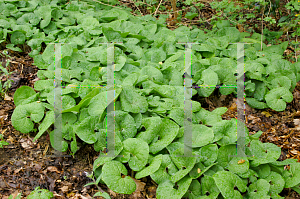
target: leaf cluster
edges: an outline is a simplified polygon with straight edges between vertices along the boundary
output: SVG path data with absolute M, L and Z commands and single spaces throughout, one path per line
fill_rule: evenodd
M 236 42 L 249 42 L 254 44 L 245 46 L 245 78 L 247 101 L 250 106 L 263 109 L 269 107 L 277 111 L 283 111 L 287 103 L 294 99 L 291 93 L 300 77 L 300 65 L 296 63 L 292 64 L 282 59 L 282 55 L 288 43 L 268 47 L 264 44 L 261 52 L 260 35 L 255 34 L 251 37 L 230 26 L 227 20 L 219 22 L 216 30 L 206 34 L 200 29 L 190 29 L 183 26 L 173 31 L 166 28 L 163 20 L 157 20 L 149 15 L 142 17 L 133 17 L 129 12 L 118 9 L 104 10 L 95 3 L 82 1 L 72 1 L 67 4 L 64 0 L 48 1 L 35 0 L 27 1 L 0 0 L 2 23 L 6 25 L 0 31 L 8 33 L 12 45 L 17 45 L 26 42 L 32 49 L 31 55 L 39 69 L 38 76 L 40 80 L 35 83 L 34 89 L 25 85 L 16 90 L 14 97 L 15 109 L 11 119 L 13 127 L 23 133 L 28 133 L 34 130 L 34 123 L 40 123 L 34 141 L 54 125 L 54 95 L 55 63 L 54 58 L 54 42 L 63 42 L 61 58 L 62 81 L 64 86 L 62 90 L 62 140 L 57 144 L 57 135 L 50 130 L 50 140 L 53 147 L 61 146 L 60 151 L 67 151 L 69 147 L 73 154 L 79 149 L 77 138 L 88 144 L 92 144 L 101 155 L 94 162 L 93 170 L 97 183 L 104 183 L 115 192 L 129 194 L 135 191 L 136 185 L 133 179 L 127 175 L 126 162 L 135 173 L 136 180 L 149 175 L 158 185 L 156 198 L 180 198 L 188 196 L 190 198 L 282 198 L 278 195 L 284 188 L 291 187 L 299 191 L 300 179 L 296 171 L 300 168 L 296 160 L 277 161 L 280 155 L 280 148 L 270 143 L 261 143 L 258 139 L 262 132 L 249 136 L 245 126 L 245 157 L 235 157 L 236 149 L 236 119 L 222 120 L 221 116 L 228 110 L 223 106 L 211 112 L 202 108 L 200 103 L 192 100 L 192 137 L 190 145 L 184 142 L 185 102 L 184 90 L 185 60 L 185 46 L 176 42 L 199 42 L 192 46 L 192 81 L 194 85 L 236 85 L 236 72 L 237 58 Z M 114 44 L 114 89 L 105 87 L 109 79 L 108 58 L 110 57 L 106 42 L 119 42 Z M 209 97 L 216 88 L 212 87 L 191 88 L 191 96 Z M 107 147 L 107 133 L 115 133 L 114 140 L 115 152 L 110 156 L 102 157 Z M 235 89 L 222 87 L 219 93 L 226 95 L 233 93 Z M 189 147 L 194 157 L 182 157 L 185 147 Z M 109 128 L 108 121 L 114 120 L 115 132 L 107 132 Z M 108 105 L 114 102 L 115 111 L 108 112 Z M 41 55 L 42 43 L 47 44 Z M 290 170 L 285 170 L 284 166 L 290 164 Z

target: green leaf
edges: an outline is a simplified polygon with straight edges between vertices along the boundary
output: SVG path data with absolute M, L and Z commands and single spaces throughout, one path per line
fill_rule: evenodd
M 187 176 L 186 176 L 177 183 L 178 185 L 178 189 L 175 189 L 173 188 L 175 184 L 170 181 L 166 181 L 158 185 L 156 192 L 157 199 L 162 199 L 166 197 L 164 196 L 167 196 L 174 199 L 181 199 L 188 189 L 193 179 Z
M 197 13 L 187 12 L 185 16 L 187 18 L 191 20 L 195 17 L 199 15 Z
M 174 122 L 173 121 L 166 118 L 162 121 L 160 130 L 158 134 L 160 138 L 159 140 L 155 141 L 150 144 L 150 152 L 154 154 L 158 153 L 160 151 L 170 144 L 175 138 L 179 130 L 179 126 Z
M 287 90 L 291 88 L 291 83 L 292 83 L 290 79 L 288 77 L 284 76 L 280 76 L 276 78 L 271 80 L 271 85 L 267 86 L 271 89 L 277 88 L 279 87 L 283 87 Z
M 250 143 L 250 147 L 246 149 L 249 149 L 248 155 L 254 155 L 254 157 L 249 157 L 250 160 L 252 160 L 251 165 L 253 167 L 255 167 L 261 164 L 264 164 L 276 161 L 280 156 L 281 152 L 281 148 L 272 143 L 262 143 L 258 140 L 252 140 Z
M 169 154 L 166 154 L 162 156 L 162 161 L 161 165 L 157 171 L 152 174 L 150 174 L 150 176 L 157 184 L 161 184 L 161 183 L 166 181 L 169 180 L 170 176 L 178 171 L 177 167 L 175 165 L 171 159 Z
M 221 28 L 221 29 L 217 31 L 216 36 L 220 37 L 222 36 L 226 36 L 230 39 L 228 40 L 232 42 L 237 42 L 239 41 L 241 37 L 241 33 L 239 31 L 236 27 L 225 27 Z
M 229 163 L 231 160 L 233 158 L 229 156 L 233 156 L 236 155 L 237 151 L 236 146 L 236 144 L 232 144 L 228 145 L 222 146 L 219 148 L 217 161 L 219 165 L 225 168 L 228 168 Z
M 214 86 L 218 84 L 218 75 L 214 71 L 210 69 L 205 69 L 207 70 L 202 71 L 202 76 L 201 78 L 202 86 L 213 86 L 212 87 L 201 87 L 197 89 L 199 96 L 207 97 L 211 95 L 211 94 L 215 89 L 215 87 L 213 87 Z M 197 83 L 199 86 L 199 81 Z
M 56 150 L 63 152 L 67 151 L 68 147 L 68 143 L 65 141 L 64 141 L 62 137 L 59 136 L 61 136 L 60 132 L 51 131 L 50 134 L 50 142 L 52 147 Z M 56 141 L 59 140 L 59 142 Z M 56 132 L 56 136 L 55 134 Z
M 186 145 L 193 148 L 202 147 L 212 142 L 214 138 L 214 133 L 212 129 L 204 125 L 200 124 L 193 124 L 192 127 L 192 145 Z
M 271 171 L 271 169 L 269 165 L 270 164 L 262 164 L 257 167 L 252 167 L 253 170 L 257 172 L 258 176 L 261 178 L 265 178 L 270 175 Z
M 237 157 L 233 157 L 229 163 L 228 167 L 229 171 L 232 171 L 230 172 L 240 175 L 238 174 L 242 174 L 248 172 L 249 168 L 249 162 L 247 158 L 245 157 L 246 158 Z
M 201 147 L 199 151 L 200 157 L 201 155 L 203 159 L 204 158 L 202 162 L 203 162 L 204 166 L 208 166 L 213 164 L 217 159 L 218 155 L 218 146 L 215 144 L 208 144 L 208 145 Z
M 142 119 L 142 128 L 143 126 L 146 130 L 139 133 L 136 137 L 137 138 L 141 139 L 147 142 L 147 144 L 150 144 L 156 136 L 157 136 L 161 126 L 162 121 L 160 117 L 147 117 Z
M 299 194 L 300 192 L 300 184 L 299 184 L 296 186 L 295 186 L 291 188 Z
M 37 140 L 48 128 L 49 130 L 49 128 L 53 123 L 54 125 L 54 111 L 48 111 L 46 114 L 45 118 L 44 119 L 41 124 L 40 124 L 38 128 L 39 128 L 39 133 L 34 137 L 33 141 Z
M 229 20 L 219 20 L 221 21 L 217 21 L 216 24 L 219 29 L 223 28 L 224 27 L 230 27 L 230 23 Z
M 123 89 L 120 95 L 120 98 L 122 109 L 123 110 L 127 112 L 138 113 L 145 113 L 148 109 L 148 105 L 147 100 L 136 92 L 136 91 L 129 87 L 123 87 Z
M 44 6 L 40 6 L 39 9 L 35 10 L 34 12 L 36 15 L 41 17 L 42 19 L 40 23 L 40 28 L 42 29 L 49 25 L 49 24 L 51 20 L 51 10 L 52 10 L 50 6 L 51 5 L 42 5 Z
M 155 86 L 154 85 L 153 90 L 163 97 L 170 98 L 171 98 L 175 95 L 176 89 L 175 87 L 167 85 L 158 85 L 160 86 Z
M 124 150 L 132 155 L 128 162 L 131 169 L 135 171 L 139 171 L 143 168 L 144 168 L 148 161 L 149 152 L 149 148 L 148 144 L 144 141 L 140 139 L 136 138 L 127 138 L 123 143 Z
M 198 178 L 213 166 L 217 164 L 217 163 L 212 164 L 208 166 L 205 166 L 200 162 L 196 164 L 195 165 L 191 171 L 189 172 L 189 176 L 193 178 L 193 179 L 197 179 Z
M 89 144 L 94 144 L 97 140 L 96 135 L 94 131 L 95 125 L 97 121 L 98 117 L 94 116 L 89 116 L 91 117 L 86 118 L 79 124 L 75 126 L 74 130 L 78 137 L 85 142 Z
M 121 88 L 116 88 L 115 90 L 111 90 L 107 92 L 102 92 L 98 94 L 94 97 L 91 99 L 89 107 L 88 106 L 89 114 L 92 116 L 101 116 L 105 110 L 106 106 L 112 102 L 117 99 L 122 90 Z M 106 100 L 108 93 L 109 92 L 114 94 L 114 98 L 112 99 L 108 99 L 108 102 L 107 99 Z
M 225 107 L 221 107 L 214 109 L 212 112 L 217 115 L 221 116 L 226 113 L 228 109 Z
M 181 157 L 179 156 L 184 156 L 184 149 L 185 148 L 181 147 L 176 150 L 172 152 L 170 152 L 171 154 L 171 156 L 170 156 L 172 160 L 179 170 L 170 177 L 170 180 L 174 183 L 178 181 L 188 174 L 193 168 L 196 162 L 196 158 L 194 157 Z
M 22 87 L 18 88 L 14 94 L 14 104 L 17 106 L 24 104 L 27 104 L 32 102 L 35 101 L 37 96 L 35 90 L 28 86 L 20 86 Z
M 137 131 L 137 130 L 134 118 L 128 113 L 123 111 L 117 111 L 113 112 L 113 111 L 108 113 L 108 116 L 106 116 L 103 122 L 105 130 L 106 128 L 107 130 L 107 122 L 108 124 L 107 117 L 109 117 L 114 118 L 115 128 L 115 132 L 119 133 L 121 139 L 124 140 L 129 139 L 127 138 L 132 138 L 136 135 Z
M 201 195 L 201 186 L 198 180 L 194 179 L 193 179 L 189 188 L 189 191 L 186 193 L 188 193 L 188 197 L 193 199 L 194 198 L 195 198 Z
M 44 89 L 47 93 L 51 91 L 49 90 L 53 90 L 54 84 L 54 80 L 52 79 L 48 79 L 46 80 L 40 80 L 36 81 L 34 85 L 34 89 L 38 91 L 44 91 Z
M 230 121 L 226 120 L 222 120 L 221 122 L 216 123 L 213 127 L 214 135 L 215 133 L 214 141 L 217 141 L 218 144 L 222 146 L 229 144 L 234 144 L 237 140 L 237 129 L 236 131 L 237 126 L 237 122 L 244 126 L 245 130 L 245 141 L 247 144 L 250 140 L 249 139 L 248 130 L 245 125 L 245 124 L 240 121 L 241 120 L 233 119 L 233 117 Z
M 266 70 L 264 66 L 261 64 L 255 61 L 251 60 L 245 62 L 245 76 L 249 78 L 250 79 L 254 79 L 262 81 L 264 80 L 262 76 L 262 75 L 266 74 Z
M 261 136 L 263 132 L 261 131 L 260 131 L 256 132 L 256 133 L 249 136 L 250 139 L 255 140 L 253 139 L 258 140 L 260 136 Z
M 94 150 L 98 152 L 101 151 L 103 151 L 106 147 L 106 131 L 108 130 L 104 129 L 99 129 L 98 133 L 97 131 L 96 134 L 97 140 L 94 144 Z M 96 127 L 97 129 L 97 124 Z M 128 158 L 129 160 L 129 157 Z
M 22 32 L 16 31 L 11 35 L 11 43 L 14 44 L 24 44 L 25 40 L 25 36 Z
M 299 163 L 294 163 L 290 164 L 290 169 L 288 170 L 284 170 L 283 175 L 284 178 L 286 183 L 285 184 L 285 188 L 288 188 L 293 187 L 299 184 L 300 182 L 300 177 L 299 173 L 300 165 Z
M 138 179 L 148 176 L 152 174 L 158 170 L 162 162 L 162 154 L 158 154 L 160 155 L 155 156 L 151 162 L 148 167 L 146 167 L 143 169 L 136 173 L 135 178 Z
M 176 123 L 182 127 L 184 126 L 184 108 L 178 108 L 174 107 L 176 108 L 171 109 L 169 113 L 168 117 L 174 120 Z
M 213 126 L 218 122 L 222 121 L 222 117 L 215 112 L 211 112 L 204 109 L 205 108 L 200 108 L 202 109 L 199 112 L 195 113 L 195 114 L 198 120 L 199 120 L 203 123 L 201 124 Z
M 102 27 L 102 30 L 104 35 L 110 43 L 111 42 L 123 42 L 123 39 L 120 33 L 121 33 L 121 32 L 113 30 L 110 26 L 109 28 Z
M 41 104 L 36 102 L 31 102 L 33 103 L 17 106 L 15 109 L 12 115 L 11 122 L 12 120 L 12 125 L 13 125 L 15 129 L 23 133 L 28 133 L 32 131 L 34 127 L 33 121 L 36 123 L 40 122 L 44 116 L 44 108 Z
M 127 171 L 124 165 L 121 163 L 117 161 L 112 160 L 112 161 L 105 163 L 102 169 L 103 175 L 102 173 L 102 178 L 105 183 L 109 188 L 115 192 L 123 194 L 132 194 L 136 189 L 136 185 L 134 181 L 131 177 L 127 176 L 125 178 L 121 177 L 121 174 L 127 175 Z
M 267 195 L 269 194 L 268 193 L 270 188 L 270 184 L 264 179 L 259 179 L 254 183 L 249 186 L 249 190 L 246 195 L 249 198 L 257 198 L 268 199 L 271 197 Z
M 213 175 L 213 179 L 214 178 L 216 184 L 220 191 L 224 198 L 243 198 L 240 192 L 245 192 L 246 190 L 246 186 L 242 180 L 236 175 L 228 171 L 220 171 Z M 239 191 L 233 189 L 236 185 Z
M 163 80 L 163 75 L 160 70 L 151 66 L 146 66 L 142 68 L 140 72 L 141 75 L 147 75 L 148 77 L 148 79 L 158 81 L 156 82 L 161 82 L 162 84 Z
M 255 87 L 254 98 L 260 101 L 262 101 L 264 99 L 265 95 L 266 94 L 268 90 L 265 82 L 264 82 L 253 80 L 254 83 L 255 81 Z
M 266 103 L 258 101 L 258 100 L 254 98 L 250 98 L 246 97 L 245 99 L 246 99 L 248 105 L 253 108 L 259 109 L 263 109 L 268 108 L 268 105 Z
M 77 114 L 80 110 L 80 109 L 85 107 L 88 106 L 92 98 L 101 92 L 102 88 L 95 88 L 87 94 L 76 106 L 66 109 L 63 110 L 62 113 L 71 112 L 77 112 Z
M 29 199 L 41 198 L 42 199 L 49 199 L 53 197 L 53 193 L 46 189 L 40 189 L 39 185 L 38 187 L 34 188 L 36 189 L 30 193 L 27 197 Z
M 220 192 L 220 191 L 215 182 L 214 178 L 208 175 L 204 175 L 201 179 L 201 185 L 202 191 L 202 195 L 205 195 L 200 197 L 204 199 L 206 198 L 208 199 L 211 198 L 217 198 Z M 209 195 L 210 196 L 206 196 L 207 192 Z
M 274 110 L 280 112 L 280 111 L 284 111 L 286 107 L 286 102 L 290 102 L 293 100 L 293 96 L 291 92 L 285 88 L 284 87 L 281 87 L 273 89 L 266 94 L 265 98 L 268 106 Z
M 285 188 L 285 186 L 288 181 L 285 181 L 283 177 L 279 174 L 276 172 L 271 171 L 270 175 L 269 175 L 265 178 L 264 179 L 268 182 L 270 183 L 270 189 L 271 193 L 275 193 L 278 194 L 282 192 L 283 188 Z
M 104 192 L 100 192 L 100 191 L 96 193 L 95 193 L 93 197 L 100 196 L 104 197 L 106 199 L 111 199 L 111 198 L 108 193 Z
M 19 52 L 23 52 L 19 47 L 15 47 L 15 45 L 13 44 L 7 44 L 6 47 L 7 48 L 13 51 Z
M 111 156 L 107 156 L 104 152 L 100 152 L 100 156 L 94 161 L 93 166 L 93 171 L 94 171 L 102 165 L 107 162 L 109 162 L 113 159 L 118 155 L 120 154 L 120 153 L 123 149 L 123 144 L 121 140 L 118 135 L 116 136 L 115 137 L 115 151 L 113 155 Z

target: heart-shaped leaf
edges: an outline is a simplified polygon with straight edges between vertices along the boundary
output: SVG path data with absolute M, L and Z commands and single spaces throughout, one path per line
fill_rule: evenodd
M 136 185 L 134 181 L 131 177 L 127 176 L 127 171 L 124 165 L 121 163 L 117 161 L 112 160 L 104 164 L 103 168 L 102 169 L 103 175 L 102 173 L 102 178 L 106 185 L 112 190 L 118 193 L 126 194 L 130 194 L 134 192 L 136 189 Z M 121 176 L 123 174 L 126 176 Z

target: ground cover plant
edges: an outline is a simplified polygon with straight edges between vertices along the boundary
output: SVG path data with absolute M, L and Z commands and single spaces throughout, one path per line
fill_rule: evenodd
M 88 85 L 100 86 L 107 82 L 107 51 L 105 42 L 123 42 L 114 44 L 115 70 L 115 131 L 116 154 L 124 157 L 99 157 L 94 163 L 93 173 L 91 177 L 95 179 L 94 184 L 104 183 L 115 192 L 129 194 L 133 193 L 136 188 L 134 180 L 128 176 L 124 163 L 128 163 L 130 168 L 136 172 L 135 179 L 150 176 L 158 185 L 156 198 L 165 198 L 170 195 L 175 198 L 187 197 L 192 198 L 283 198 L 278 195 L 284 188 L 290 187 L 299 192 L 300 178 L 297 172 L 299 165 L 295 159 L 277 161 L 280 155 L 280 148 L 270 143 L 261 143 L 258 139 L 262 132 L 249 136 L 246 129 L 246 157 L 228 157 L 236 154 L 236 119 L 222 120 L 221 115 L 228 111 L 223 106 L 211 112 L 201 108 L 200 102 L 192 101 L 194 143 L 190 146 L 194 154 L 201 157 L 175 157 L 183 154 L 184 134 L 184 46 L 176 42 L 199 42 L 192 47 L 192 69 L 193 85 L 221 85 L 236 84 L 236 44 L 228 44 L 238 42 L 250 42 L 254 44 L 245 46 L 245 86 L 247 104 L 258 109 L 270 108 L 282 112 L 293 98 L 292 92 L 300 78 L 300 63 L 292 64 L 281 57 L 287 47 L 287 43 L 261 48 L 261 35 L 241 33 L 227 21 L 219 21 L 213 31 L 206 34 L 202 30 L 183 27 L 171 31 L 166 28 L 164 18 L 157 20 L 150 16 L 134 17 L 128 12 L 117 9 L 104 10 L 100 5 L 91 1 L 72 1 L 68 4 L 64 1 L 0 1 L 3 15 L 0 20 L 3 25 L 1 29 L 2 40 L 7 42 L 7 49 L 19 51 L 25 42 L 33 49 L 30 54 L 34 59 L 34 63 L 39 69 L 38 76 L 40 80 L 35 83 L 34 88 L 24 86 L 15 91 L 14 100 L 16 107 L 11 119 L 13 126 L 22 133 L 28 133 L 38 128 L 35 140 L 47 131 L 50 135 L 50 141 L 53 146 L 54 100 L 54 46 L 53 42 L 63 42 L 62 51 L 62 80 L 65 87 L 62 91 L 63 115 L 63 151 L 69 150 L 74 154 L 78 151 L 77 138 L 92 146 L 103 156 L 107 147 L 106 139 L 107 119 L 113 112 L 106 112 L 107 101 L 105 88 L 94 88 Z M 216 88 L 193 89 L 192 96 L 209 97 Z M 219 88 L 221 95 L 228 95 L 235 92 L 235 88 Z M 70 85 L 87 85 L 85 88 L 77 88 Z M 290 169 L 285 169 L 285 165 L 290 165 Z M 109 196 L 99 192 L 97 195 Z

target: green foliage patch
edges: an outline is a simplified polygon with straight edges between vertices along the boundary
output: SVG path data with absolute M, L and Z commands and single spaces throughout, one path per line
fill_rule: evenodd
M 261 143 L 258 138 L 262 131 L 249 137 L 247 127 L 245 133 L 246 157 L 230 157 L 236 154 L 236 118 L 225 122 L 221 116 L 228 110 L 223 106 L 211 112 L 201 108 L 200 102 L 192 101 L 192 130 L 193 139 L 190 147 L 193 154 L 201 157 L 181 157 L 184 153 L 184 79 L 185 47 L 177 42 L 199 42 L 192 46 L 192 84 L 197 85 L 236 85 L 237 46 L 229 43 L 250 41 L 254 44 L 245 46 L 245 70 L 246 100 L 250 106 L 261 109 L 268 108 L 278 111 L 286 110 L 286 102 L 292 102 L 292 92 L 300 78 L 300 65 L 283 60 L 282 56 L 287 47 L 287 43 L 260 48 L 260 35 L 254 34 L 249 38 L 224 21 L 218 24 L 218 29 L 207 34 L 200 30 L 181 27 L 172 31 L 166 28 L 164 19 L 157 20 L 152 16 L 133 17 L 129 12 L 114 8 L 109 10 L 93 1 L 73 1 L 57 0 L 53 1 L 45 0 L 16 1 L 0 0 L 1 23 L 0 34 L 2 41 L 9 41 L 6 47 L 12 50 L 21 51 L 18 46 L 26 42 L 31 48 L 30 56 L 34 57 L 34 64 L 40 69 L 37 76 L 41 79 L 35 83 L 34 88 L 22 87 L 17 90 L 14 96 L 16 108 L 11 119 L 14 127 L 22 133 L 28 133 L 34 130 L 34 123 L 39 123 L 39 131 L 34 139 L 36 140 L 54 124 L 54 47 L 53 42 L 63 42 L 62 49 L 62 81 L 65 86 L 62 90 L 62 121 L 63 151 L 70 149 L 73 154 L 79 149 L 76 139 L 78 137 L 84 142 L 92 145 L 101 155 L 94 162 L 93 169 L 95 180 L 94 184 L 104 183 L 115 192 L 129 194 L 135 191 L 136 185 L 133 179 L 127 175 L 126 162 L 135 173 L 136 180 L 149 175 L 158 185 L 156 194 L 158 199 L 167 197 L 178 198 L 283 198 L 278 195 L 284 188 L 290 187 L 299 192 L 300 177 L 296 172 L 300 164 L 293 159 L 278 162 L 280 148 L 270 143 Z M 115 89 L 109 91 L 101 86 L 107 83 L 107 48 L 104 42 L 124 42 L 115 44 L 114 52 L 115 66 Z M 106 139 L 107 119 L 115 113 L 115 157 L 102 157 L 107 146 Z M 216 87 L 202 88 L 192 89 L 191 96 L 209 97 L 214 91 Z M 224 95 L 236 93 L 234 88 L 220 88 L 220 93 Z M 107 104 L 115 102 L 115 112 L 106 112 Z M 87 85 L 100 86 L 96 88 L 90 86 L 77 88 L 71 85 Z M 50 140 L 53 147 L 55 135 L 51 130 Z M 107 99 L 107 95 L 114 93 L 114 99 Z M 290 170 L 284 170 L 284 166 L 290 164 Z M 100 193 L 104 197 L 109 198 L 108 194 Z M 46 44 L 46 48 L 42 50 L 42 44 Z M 188 14 L 191 19 L 194 14 Z

